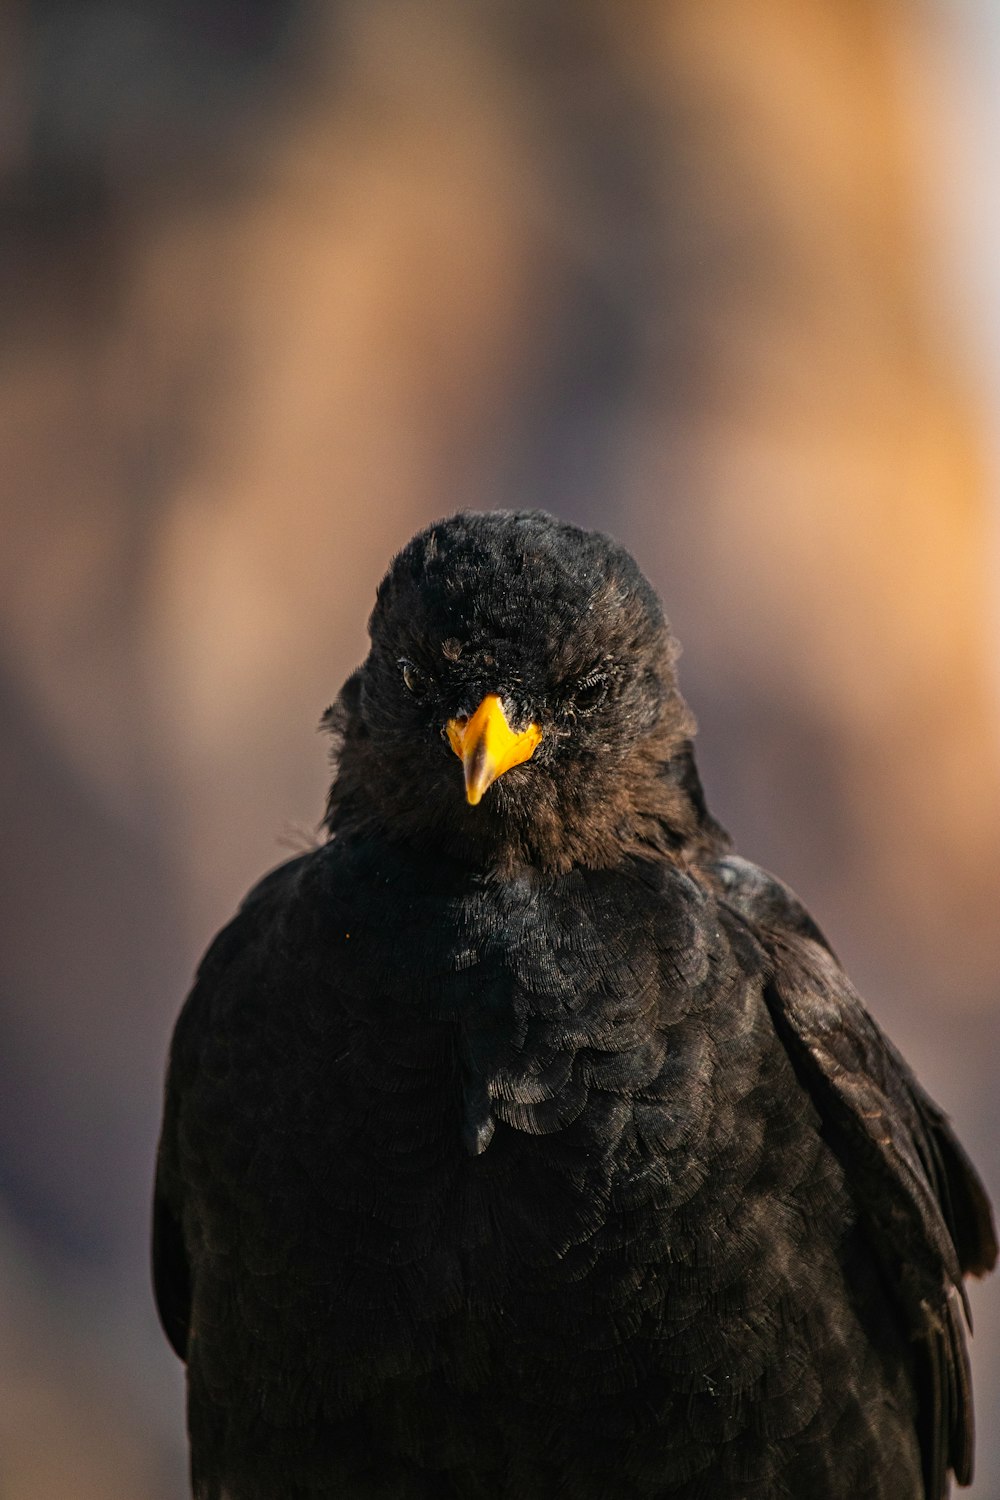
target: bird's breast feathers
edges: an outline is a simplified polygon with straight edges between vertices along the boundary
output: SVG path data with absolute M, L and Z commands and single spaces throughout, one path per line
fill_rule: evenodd
M 214 1023 L 205 1029 L 189 1115 L 224 1124 L 212 1153 L 231 1153 L 223 1178 L 266 1204 L 309 1200 L 308 1220 L 321 1239 L 329 1235 L 324 1210 L 352 1224 L 346 1242 L 368 1257 L 375 1241 L 403 1256 L 406 1235 L 436 1233 L 459 1248 L 489 1230 L 491 1253 L 556 1261 L 572 1238 L 587 1239 L 626 1206 L 648 1240 L 701 1232 L 708 1237 L 747 1186 L 776 1133 L 809 1110 L 805 1097 L 777 1086 L 790 1070 L 765 1014 L 760 981 L 737 956 L 708 892 L 675 870 L 577 873 L 556 882 L 420 879 L 402 855 L 383 852 L 375 868 L 356 869 L 358 853 L 332 845 L 305 861 L 272 918 L 281 938 L 265 940 L 266 963 L 251 985 L 236 978 L 213 989 Z M 744 1136 L 738 1170 L 715 1171 L 732 1140 L 737 1116 Z M 790 1180 L 807 1169 L 809 1152 L 799 1147 L 784 1164 Z M 711 1205 L 700 1190 L 714 1176 Z

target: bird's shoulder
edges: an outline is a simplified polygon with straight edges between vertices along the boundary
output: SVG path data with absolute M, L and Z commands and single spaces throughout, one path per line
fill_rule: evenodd
M 710 874 L 720 893 L 722 900 L 756 927 L 768 931 L 777 931 L 810 939 L 833 953 L 831 945 L 799 897 L 778 878 L 746 858 L 733 854 L 727 854 L 714 862 L 710 869 Z
M 195 1041 L 200 1033 L 248 1020 L 252 1012 L 294 1011 L 296 1000 L 317 983 L 333 995 L 341 971 L 350 965 L 350 954 L 366 944 L 391 954 L 394 934 L 410 925 L 414 903 L 429 899 L 427 872 L 406 868 L 390 846 L 381 847 L 369 841 L 338 838 L 285 862 L 268 872 L 251 888 L 228 923 L 215 935 L 197 967 L 194 983 L 177 1020 L 171 1056 L 171 1069 L 175 1072 L 188 1040 Z
M 950 1270 L 980 1272 L 988 1267 L 995 1249 L 989 1212 L 978 1177 L 953 1134 L 945 1115 L 921 1086 L 905 1060 L 877 1024 L 838 961 L 830 945 L 799 898 L 777 878 L 744 859 L 729 855 L 714 866 L 724 903 L 746 920 L 767 955 L 769 978 L 766 994 L 776 1028 L 812 1089 L 826 1094 L 842 1123 L 864 1131 L 879 1159 L 906 1182 L 910 1192 L 921 1201 L 927 1235 L 936 1242 L 947 1231 L 938 1249 Z

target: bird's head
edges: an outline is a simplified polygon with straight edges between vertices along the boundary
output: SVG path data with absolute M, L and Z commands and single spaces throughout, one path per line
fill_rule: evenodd
M 533 512 L 460 513 L 418 534 L 395 558 L 379 589 L 369 624 L 371 651 L 325 719 L 339 740 L 338 770 L 326 819 L 333 833 L 359 824 L 481 866 L 509 870 L 524 864 L 554 873 L 577 864 L 606 867 L 643 848 L 678 849 L 708 827 L 690 752 L 691 717 L 678 692 L 673 667 L 676 649 L 654 592 L 629 554 L 610 539 Z

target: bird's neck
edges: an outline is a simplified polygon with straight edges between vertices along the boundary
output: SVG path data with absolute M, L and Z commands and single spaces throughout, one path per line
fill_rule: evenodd
M 456 862 L 478 873 L 491 872 L 505 878 L 530 869 L 543 876 L 561 875 L 575 868 L 599 870 L 618 867 L 635 858 L 658 859 L 684 866 L 717 858 L 731 847 L 727 834 L 708 812 L 689 738 L 668 749 L 649 744 L 628 768 L 629 775 L 611 780 L 605 795 L 596 794 L 583 777 L 577 786 L 560 784 L 552 794 L 518 802 L 499 786 L 474 810 L 459 799 L 444 801 L 435 816 L 425 804 L 403 799 L 390 806 L 372 796 L 373 775 L 366 763 L 363 741 L 353 742 L 349 728 L 345 734 L 337 771 L 328 800 L 325 825 L 331 837 L 366 837 L 416 849 L 425 857 Z

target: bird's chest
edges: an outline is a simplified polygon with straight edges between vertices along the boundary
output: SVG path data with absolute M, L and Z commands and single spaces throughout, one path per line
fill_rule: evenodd
M 327 936 L 288 933 L 321 959 L 308 974 L 290 960 L 299 988 L 280 982 L 251 1016 L 218 1018 L 219 1067 L 202 1069 L 203 1092 L 188 1139 L 204 1175 L 195 1325 L 224 1326 L 253 1387 L 303 1396 L 297 1371 L 314 1372 L 307 1394 L 352 1430 L 358 1403 L 372 1399 L 386 1431 L 398 1420 L 478 1451 L 527 1408 L 543 1414 L 562 1390 L 580 1432 L 588 1430 L 587 1402 L 600 1398 L 605 1431 L 617 1400 L 623 1432 L 634 1424 L 636 1393 L 658 1387 L 658 1402 L 716 1399 L 704 1372 L 771 1359 L 768 1306 L 795 1259 L 809 1205 L 793 1203 L 816 1166 L 800 1146 L 813 1136 L 790 1118 L 780 1050 L 761 1022 L 760 996 L 720 946 L 704 900 L 682 885 L 674 908 L 644 906 L 641 892 L 592 881 L 574 889 L 568 903 L 507 891 L 442 903 L 419 895 L 360 913 L 340 908 Z M 759 1305 L 759 1322 L 736 1350 L 732 1338 Z M 444 1433 L 442 1413 L 463 1413 Z
M 263 1233 L 298 1234 L 297 1265 L 307 1256 L 322 1266 L 333 1251 L 353 1286 L 377 1285 L 383 1300 L 389 1278 L 404 1302 L 418 1280 L 442 1300 L 485 1296 L 551 1270 L 565 1280 L 614 1259 L 632 1265 L 661 1254 L 672 1205 L 683 1217 L 731 1124 L 741 1082 L 732 1069 L 724 1098 L 713 1097 L 710 1083 L 720 1052 L 708 1015 L 722 1006 L 729 1038 L 750 1033 L 746 1004 L 719 987 L 703 905 L 693 887 L 680 885 L 672 908 L 643 901 L 641 890 L 582 877 L 567 890 L 482 889 L 446 900 L 388 892 L 384 909 L 343 917 L 328 934 L 328 959 L 285 1009 L 271 1016 L 268 1044 L 254 1047 L 268 1068 L 255 1118 L 275 1127 L 254 1143 L 245 1179 Z M 756 1080 L 751 1058 L 745 1087 Z

